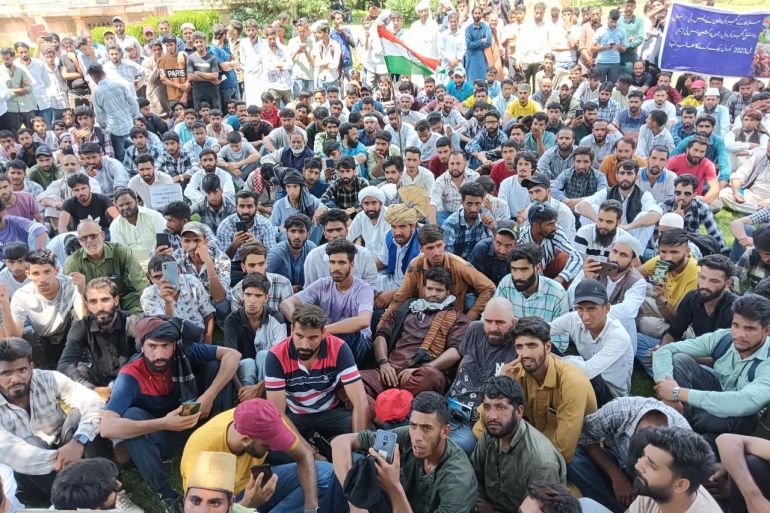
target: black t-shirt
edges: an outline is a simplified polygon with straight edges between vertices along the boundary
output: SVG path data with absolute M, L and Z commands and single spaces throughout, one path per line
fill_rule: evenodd
M 92 193 L 91 203 L 86 207 L 79 202 L 74 196 L 64 201 L 62 210 L 70 214 L 71 218 L 68 228 L 70 230 L 76 230 L 80 221 L 90 217 L 95 220 L 98 218 L 98 222 L 104 231 L 109 230 L 110 220 L 107 215 L 107 209 L 113 205 L 112 200 L 107 196 L 97 193 Z
M 244 138 L 249 142 L 261 141 L 272 131 L 273 127 L 269 122 L 260 119 L 260 124 L 258 126 L 251 122 L 247 122 L 241 126 L 240 130 Z
M 215 56 L 208 52 L 202 56 L 195 52 L 188 55 L 187 70 L 188 77 L 195 72 L 214 73 L 219 73 L 219 63 Z M 192 81 L 193 89 L 206 93 L 212 93 L 218 91 L 218 86 L 208 81 L 197 81 Z

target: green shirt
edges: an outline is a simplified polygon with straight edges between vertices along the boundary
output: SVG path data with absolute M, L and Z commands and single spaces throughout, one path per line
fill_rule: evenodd
M 474 468 L 477 482 L 481 484 L 479 491 L 480 498 L 490 503 L 496 513 L 518 513 L 520 505 L 526 497 L 527 488 L 532 481 L 539 481 L 566 484 L 566 464 L 562 456 L 548 438 L 522 419 L 519 423 L 510 445 L 507 449 L 501 452 L 499 448 L 499 439 L 491 436 L 486 432 L 479 440 L 471 457 L 471 462 Z
M 82 248 L 76 251 L 68 257 L 64 264 L 64 274 L 68 275 L 73 272 L 78 272 L 84 274 L 86 283 L 97 277 L 106 277 L 112 280 L 118 288 L 119 295 L 122 299 L 129 293 L 141 293 L 149 284 L 145 274 L 137 261 L 133 256 L 131 249 L 118 243 L 104 242 L 104 251 L 103 258 L 97 262 L 90 259 Z
M 618 21 L 618 27 L 623 28 L 626 34 L 628 41 L 627 49 L 634 49 L 641 45 L 644 40 L 644 22 L 641 17 L 634 15 L 629 23 L 623 15 Z
M 59 164 L 54 164 L 50 173 L 42 170 L 38 164 L 30 168 L 27 173 L 28 178 L 42 186 L 44 190 L 54 181 L 64 177 L 65 173 L 63 167 Z
M 722 391 L 689 390 L 687 401 L 690 405 L 702 409 L 711 414 L 721 418 L 746 416 L 755 414 L 765 407 L 770 399 L 770 363 L 767 352 L 770 348 L 770 337 L 761 347 L 746 359 L 742 359 L 734 345 L 730 346 L 722 357 L 714 363 L 714 373 L 721 386 Z M 666 344 L 653 353 L 653 372 L 656 381 L 673 375 L 673 354 L 682 353 L 694 358 L 711 356 L 718 343 L 730 330 L 722 329 L 692 339 Z M 756 358 L 763 362 L 756 367 L 754 380 L 750 382 L 748 376 L 750 367 Z
M 447 439 L 445 451 L 432 474 L 426 475 L 423 469 L 423 460 L 416 458 L 412 452 L 408 426 L 392 430 L 396 435 L 400 450 L 401 477 L 400 481 L 414 513 L 463 513 L 472 511 L 475 507 L 478 493 L 476 480 L 470 463 L 464 451 Z M 365 453 L 375 444 L 376 432 L 364 431 L 359 434 L 359 441 Z

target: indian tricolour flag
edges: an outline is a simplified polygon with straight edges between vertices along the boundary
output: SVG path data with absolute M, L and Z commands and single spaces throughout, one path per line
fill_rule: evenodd
M 389 73 L 399 75 L 410 75 L 414 74 L 425 75 L 432 75 L 436 70 L 439 64 L 438 60 L 421 55 L 411 49 L 400 39 L 386 29 L 382 24 L 377 27 L 383 51 L 383 56 Z

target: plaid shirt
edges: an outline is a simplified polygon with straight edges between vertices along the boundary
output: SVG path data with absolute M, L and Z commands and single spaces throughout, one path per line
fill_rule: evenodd
M 184 174 L 192 175 L 195 170 L 194 163 L 190 155 L 181 148 L 179 151 L 179 157 L 177 160 L 166 151 L 165 151 L 155 160 L 155 167 L 157 171 L 163 171 L 172 177 Z
M 446 171 L 436 179 L 432 189 L 430 192 L 431 200 L 437 207 L 437 211 L 456 212 L 460 209 L 462 202 L 458 187 L 452 182 L 452 178 L 450 172 Z M 463 180 L 461 186 L 467 183 L 472 182 L 479 178 L 479 173 L 466 168 L 463 176 Z
M 323 204 L 329 208 L 333 208 L 346 209 L 355 207 L 357 210 L 360 206 L 358 200 L 358 192 L 369 185 L 367 180 L 359 176 L 355 176 L 353 181 L 351 190 L 345 189 L 339 182 L 337 178 L 333 179 L 320 199 Z
M 735 122 L 736 118 L 740 118 L 741 114 L 748 106 L 751 102 L 751 98 L 749 101 L 744 101 L 741 94 L 736 92 L 732 94 L 727 104 L 729 114 L 731 122 Z
M 627 457 L 631 440 L 636 433 L 637 426 L 642 417 L 654 409 L 667 415 L 669 427 L 675 426 L 691 430 L 690 426 L 683 416 L 675 410 L 655 398 L 633 397 L 621 397 L 613 400 L 585 418 L 582 432 L 579 439 L 578 444 L 583 446 L 601 443 L 622 462 Z
M 738 280 L 740 292 L 744 293 L 752 291 L 760 281 L 770 274 L 770 270 L 767 265 L 763 262 L 755 248 L 752 247 L 747 249 L 736 264 L 737 268 Z
M 224 289 L 229 293 L 230 285 L 230 280 L 231 262 L 225 253 L 218 248 L 215 241 L 211 241 L 208 245 L 209 253 L 213 261 L 217 275 Z M 198 272 L 188 254 L 182 247 L 175 250 L 172 254 L 179 266 L 179 270 L 183 273 L 197 276 L 209 294 L 211 295 L 206 265 L 202 265 L 200 271 Z M 212 302 L 214 298 L 210 298 Z
M 537 165 L 537 172 L 541 173 L 549 177 L 549 179 L 554 180 L 565 170 L 573 167 L 573 158 L 572 153 L 565 159 L 560 155 L 558 146 L 553 146 L 546 150 L 538 160 Z
M 89 133 L 89 137 L 85 138 L 81 138 L 75 137 L 78 129 L 73 127 L 69 130 L 72 135 L 74 144 L 75 142 L 80 148 L 86 143 L 98 143 L 102 148 L 104 155 L 114 158 L 114 150 L 109 133 L 106 129 L 98 128 L 102 133 L 104 138 L 103 144 L 95 132 L 96 128 L 92 128 Z
M 160 150 L 155 146 L 148 143 L 144 152 L 140 153 L 136 145 L 133 145 L 126 149 L 123 164 L 130 178 L 134 176 L 138 173 L 135 162 L 137 157 L 141 155 L 148 154 L 152 156 L 155 161 L 159 159 L 161 154 Z
M 728 249 L 718 225 L 709 206 L 697 198 L 693 198 L 692 202 L 684 216 L 684 229 L 689 232 L 695 234 L 700 234 L 700 225 L 704 226 L 708 235 L 715 238 L 719 243 L 721 252 L 726 252 Z M 676 198 L 669 198 L 659 204 L 664 214 L 670 212 L 676 211 Z
M 200 222 L 204 224 L 215 231 L 217 228 L 227 217 L 236 212 L 235 204 L 231 199 L 223 195 L 222 199 L 223 203 L 219 211 L 215 211 L 209 204 L 207 199 L 205 198 L 192 207 L 192 214 L 196 213 L 200 215 Z
M 502 130 L 498 130 L 495 138 L 490 138 L 487 129 L 483 127 L 472 140 L 467 143 L 465 150 L 468 155 L 470 155 L 475 152 L 486 151 L 493 150 L 500 147 L 502 143 L 506 141 L 507 137 Z
M 560 226 L 557 230 L 553 239 L 544 238 L 540 245 L 542 252 L 542 257 L 541 264 L 544 270 L 553 260 L 558 251 L 567 253 L 568 259 L 563 269 L 559 275 L 567 282 L 571 282 L 582 268 L 583 262 L 582 257 L 565 235 Z M 521 230 L 518 240 L 518 244 L 529 243 L 535 243 L 531 236 L 531 226 L 526 224 Z
M 598 119 L 603 119 L 608 121 L 608 123 L 612 123 L 615 119 L 618 114 L 622 109 L 619 103 L 615 100 L 609 99 L 606 107 L 601 107 L 598 101 L 596 102 L 598 106 L 598 111 L 597 115 Z
M 542 275 L 538 276 L 538 290 L 527 298 L 515 288 L 511 274 L 507 274 L 500 282 L 493 297 L 504 297 L 511 301 L 515 318 L 534 316 L 549 322 L 570 311 L 567 291 L 557 282 Z M 564 346 L 569 342 L 568 337 L 560 335 L 552 337 L 554 344 L 558 347 Z
M 481 221 L 481 216 L 488 215 L 492 215 L 489 210 L 483 209 L 471 226 L 467 226 L 467 221 L 464 214 L 464 209 L 460 208 L 457 212 L 451 214 L 443 223 L 444 236 L 447 252 L 452 253 L 470 262 L 472 250 L 478 242 L 485 238 L 493 236 L 492 231 Z
M 258 241 L 262 242 L 266 247 L 269 250 L 276 245 L 276 234 L 275 227 L 264 217 L 256 214 L 250 231 Z M 219 226 L 217 230 L 217 238 L 219 242 L 219 246 L 225 251 L 231 244 L 234 237 L 236 224 L 240 219 L 237 213 L 227 217 Z M 238 256 L 234 254 L 233 261 L 238 261 Z
M 270 292 L 267 304 L 268 309 L 271 315 L 278 316 L 283 319 L 279 309 L 280 303 L 285 299 L 293 295 L 293 291 L 292 286 L 288 278 L 278 274 L 267 272 L 266 275 L 270 284 Z M 243 291 L 242 284 L 242 280 L 232 288 L 231 305 L 231 313 L 243 307 Z
M 104 404 L 95 392 L 56 371 L 33 369 L 29 391 L 30 399 L 30 412 L 7 402 L 4 396 L 0 396 L 0 463 L 8 465 L 16 472 L 29 475 L 43 475 L 54 471 L 52 458 L 61 442 L 61 432 L 66 416 L 62 408 L 65 403 L 71 409 L 77 408 L 80 412 L 81 418 L 74 435 L 85 435 L 91 442 L 99 433 L 99 423 L 104 411 Z M 33 436 L 38 437 L 52 449 L 41 448 L 24 441 Z

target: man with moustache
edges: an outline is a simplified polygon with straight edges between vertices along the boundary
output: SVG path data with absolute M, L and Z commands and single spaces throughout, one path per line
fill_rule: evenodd
M 417 209 L 403 204 L 395 204 L 390 206 L 384 216 L 384 220 L 390 227 L 385 236 L 385 242 L 375 260 L 375 264 L 381 276 L 377 289 L 383 291 L 375 295 L 374 308 L 386 308 L 402 283 L 410 262 L 419 254 L 419 244 L 417 240 L 418 230 L 417 226 L 419 215 Z
M 585 259 L 590 258 L 598 262 L 606 262 L 613 244 L 618 237 L 628 233 L 618 226 L 623 214 L 622 204 L 616 200 L 607 200 L 600 205 L 596 223 L 583 225 L 577 232 L 575 240 L 575 246 Z
M 674 196 L 674 181 L 678 175 L 672 171 L 666 169 L 666 165 L 670 152 L 665 146 L 655 146 L 650 150 L 647 160 L 647 166 L 640 169 L 640 177 L 637 184 L 642 192 L 649 192 L 653 197 L 656 203 L 660 203 Z
M 0 432 L 2 436 L 0 463 L 11 468 L 20 493 L 34 501 L 50 502 L 51 489 L 57 473 L 69 465 L 87 457 L 105 456 L 110 452 L 108 443 L 98 437 L 99 421 L 104 409 L 104 404 L 95 392 L 56 372 L 35 368 L 33 361 L 33 349 L 27 341 L 20 338 L 1 338 L 0 343 Z M 71 414 L 65 413 L 65 407 Z
M 684 218 L 684 228 L 689 234 L 701 234 L 701 227 L 705 228 L 706 233 L 718 242 L 721 252 L 726 253 L 728 249 L 711 209 L 705 202 L 695 196 L 698 183 L 694 175 L 682 174 L 674 180 L 674 197 L 663 201 L 659 205 L 664 214 L 668 212 L 675 212 Z
M 575 133 L 570 127 L 563 127 L 556 132 L 556 145 L 548 149 L 537 161 L 537 172 L 544 174 L 553 179 L 557 177 L 565 170 L 573 167 L 573 152 L 576 148 L 575 143 Z
M 84 220 L 77 227 L 77 233 L 81 248 L 70 255 L 64 263 L 64 274 L 70 276 L 83 293 L 89 281 L 97 277 L 106 276 L 117 285 L 121 308 L 131 311 L 136 314 L 141 313 L 140 296 L 142 292 L 149 284 L 144 271 L 134 257 L 130 248 L 116 242 L 105 242 L 105 236 L 97 223 L 92 220 Z
M 389 499 L 394 511 L 434 512 L 438 513 L 473 511 L 478 492 L 478 484 L 471 465 L 465 455 L 449 438 L 451 433 L 450 420 L 452 414 L 445 397 L 429 390 L 412 399 L 408 426 L 396 428 L 397 446 L 392 463 L 388 463 L 374 447 L 377 433 L 373 431 L 345 434 L 332 441 L 332 448 L 335 473 L 340 483 L 344 483 L 353 466 L 353 451 L 362 451 L 374 460 L 380 490 Z
M 315 248 L 316 244 L 308 239 L 311 227 L 310 218 L 303 214 L 294 214 L 285 219 L 283 227 L 286 234 L 286 240 L 280 242 L 269 251 L 267 257 L 267 269 L 269 273 L 274 273 L 289 279 L 294 294 L 304 288 L 304 263 L 309 253 Z
M 471 322 L 458 349 L 462 359 L 456 376 L 448 391 L 447 396 L 450 400 L 465 405 L 468 412 L 474 412 L 481 403 L 483 398 L 481 390 L 486 380 L 500 373 L 504 365 L 516 358 L 516 352 L 511 338 L 506 335 L 516 322 L 511 303 L 505 297 L 495 297 L 488 302 L 483 312 L 483 320 Z M 476 444 L 476 437 L 471 429 L 477 418 L 476 413 L 470 413 L 465 416 L 454 414 L 450 422 L 450 439 L 468 454 L 472 452 Z
M 483 207 L 485 195 L 485 190 L 479 182 L 464 183 L 459 189 L 462 202 L 459 210 L 449 215 L 443 223 L 442 228 L 445 235 L 446 251 L 466 260 L 470 260 L 472 252 L 478 242 L 485 238 L 491 236 L 496 226 L 496 222 L 491 211 Z
M 157 185 L 169 185 L 174 183 L 172 177 L 162 171 L 155 169 L 155 159 L 150 155 L 141 155 L 136 158 L 135 163 L 137 174 L 130 179 L 128 183 L 128 188 L 135 191 L 145 207 L 153 208 L 150 192 L 150 187 Z
M 695 120 L 697 115 L 697 108 L 690 106 L 685 106 L 681 108 L 680 117 L 680 121 L 676 123 L 671 127 L 671 131 L 674 143 L 678 145 L 683 140 L 696 134 Z
M 683 428 L 667 427 L 650 429 L 643 436 L 645 446 L 642 454 L 634 466 L 636 475 L 633 484 L 633 491 L 637 494 L 637 498 L 627 509 L 628 513 L 685 513 L 689 512 L 708 513 L 722 513 L 721 507 L 704 486 L 708 484 L 717 467 L 713 451 L 705 439 L 695 432 Z
M 385 220 L 388 209 L 385 205 L 386 199 L 385 194 L 380 188 L 370 185 L 360 190 L 358 194 L 358 201 L 361 206 L 363 215 L 357 215 L 353 220 L 350 226 L 347 238 L 352 241 L 367 248 L 374 255 L 378 255 L 384 247 L 386 236 L 390 226 Z
M 82 319 L 75 320 L 69 330 L 64 350 L 58 363 L 57 370 L 73 380 L 95 391 L 103 401 L 108 401 L 111 394 L 111 387 L 120 370 L 136 352 L 136 342 L 133 336 L 133 328 L 139 318 L 128 311 L 120 309 L 117 285 L 107 278 L 101 277 L 92 279 L 87 285 L 84 298 L 87 315 Z
M 97 220 L 100 227 L 106 232 L 109 228 L 111 222 L 119 217 L 119 212 L 113 204 L 112 199 L 106 195 L 93 192 L 90 187 L 90 177 L 83 173 L 71 174 L 67 179 L 67 185 L 72 189 L 72 197 L 63 202 L 58 222 L 58 233 L 64 233 L 76 229 L 81 222 L 87 219 Z
M 36 164 L 28 169 L 27 175 L 29 179 L 37 183 L 45 188 L 53 181 L 60 178 L 64 175 L 64 171 L 61 165 L 55 163 L 51 148 L 45 145 L 42 145 L 35 150 L 35 158 Z
M 712 163 L 718 176 L 720 188 L 728 185 L 731 173 L 731 169 L 727 150 L 723 138 L 714 132 L 716 124 L 715 118 L 708 114 L 700 114 L 695 121 L 695 128 L 696 134 L 681 140 L 671 154 L 675 156 L 685 153 L 689 153 L 690 148 L 690 141 L 697 139 L 706 141 L 706 148 L 703 155 L 698 154 Z M 698 162 L 691 161 L 691 166 L 696 166 Z M 676 171 L 670 164 L 669 169 Z M 676 172 L 680 174 L 686 171 Z
M 496 222 L 496 228 L 493 236 L 482 239 L 474 246 L 469 260 L 472 265 L 491 280 L 496 286 L 510 271 L 510 254 L 516 246 L 516 233 L 514 221 L 504 220 Z
M 192 175 L 184 191 L 184 196 L 194 205 L 202 201 L 206 197 L 201 188 L 204 177 L 214 175 L 219 177 L 221 187 L 224 195 L 233 202 L 235 198 L 235 189 L 232 175 L 218 166 L 217 155 L 215 151 L 211 149 L 202 150 L 199 156 L 199 167 Z
M 79 154 L 84 163 L 84 170 L 88 176 L 94 177 L 100 183 L 103 193 L 111 196 L 116 190 L 126 187 L 129 178 L 127 173 L 121 162 L 113 158 L 102 155 L 102 148 L 96 143 L 87 143 L 80 147 Z
M 562 172 L 551 185 L 551 195 L 571 209 L 585 198 L 594 195 L 597 191 L 608 189 L 607 177 L 594 166 L 593 153 L 590 148 L 578 147 L 572 153 L 573 165 Z
M 519 513 L 519 507 L 525 498 L 528 485 L 534 481 L 545 481 L 566 484 L 566 463 L 558 450 L 547 437 L 524 419 L 525 402 L 523 389 L 518 382 L 507 376 L 495 376 L 486 381 L 482 389 L 483 399 L 483 420 L 486 429 L 470 458 L 479 485 L 479 497 L 474 511 L 482 513 Z
M 607 190 L 602 190 L 590 197 L 577 204 L 574 210 L 581 215 L 581 223 L 596 222 L 598 218 L 597 212 L 600 205 L 608 199 L 618 200 L 622 204 L 623 214 L 619 226 L 628 232 L 645 247 L 649 241 L 662 214 L 661 210 L 650 193 L 642 190 L 637 184 L 637 179 L 639 172 L 639 166 L 634 160 L 626 160 L 619 163 L 616 172 L 618 184 Z
M 569 462 L 575 453 L 582 428 L 584 417 L 596 411 L 597 406 L 595 394 L 587 377 L 576 367 L 551 353 L 550 329 L 547 322 L 537 317 L 524 317 L 518 319 L 512 331 L 513 342 L 518 356 L 504 367 L 501 374 L 517 381 L 523 389 L 526 400 L 524 407 L 524 415 L 534 427 L 548 438 L 561 454 L 565 461 Z
M 663 337 L 659 340 L 644 334 L 638 334 L 637 358 L 647 371 L 651 374 L 652 354 L 657 348 L 675 341 L 682 340 L 691 333 L 697 337 L 721 329 L 730 328 L 733 320 L 732 305 L 738 296 L 730 290 L 731 282 L 735 272 L 735 265 L 724 255 L 709 255 L 700 259 L 698 275 L 698 288 L 685 294 L 677 307 L 675 316 Z M 643 347 L 647 348 L 645 354 L 641 352 Z
M 285 319 L 292 319 L 295 309 L 302 304 L 317 304 L 327 313 L 325 330 L 331 334 L 339 337 L 349 345 L 358 364 L 363 365 L 371 355 L 371 320 L 373 309 L 374 290 L 368 283 L 353 275 L 357 247 L 350 241 L 340 238 L 325 245 L 324 251 L 327 257 L 329 276 L 320 278 L 309 284 L 301 291 L 283 301 L 279 307 Z
M 101 421 L 100 433 L 104 438 L 121 439 L 144 481 L 159 497 L 164 508 L 171 513 L 180 511 L 180 495 L 170 487 L 167 469 L 162 461 L 182 447 L 197 422 L 231 408 L 233 391 L 231 381 L 235 374 L 241 355 L 231 348 L 200 343 L 202 330 L 181 319 L 156 316 L 144 317 L 135 325 L 133 334 L 142 352 L 121 368 L 112 388 L 112 393 Z M 183 416 L 183 403 L 189 401 L 201 403 L 198 413 Z
M 542 252 L 541 259 L 542 272 L 548 276 L 552 276 L 554 280 L 564 286 L 573 280 L 582 265 L 582 257 L 567 237 L 562 229 L 557 225 L 558 213 L 555 209 L 545 204 L 538 204 L 531 207 L 527 215 L 529 225 L 523 227 L 520 231 L 518 239 L 518 244 L 533 243 L 541 247 Z
M 586 147 L 591 149 L 593 153 L 593 167 L 598 169 L 602 161 L 613 152 L 616 142 L 623 137 L 619 132 L 608 133 L 609 120 L 600 117 L 593 122 L 591 134 L 586 136 L 581 139 L 578 145 L 580 147 Z
M 110 241 L 129 247 L 142 268 L 145 268 L 150 258 L 150 254 L 156 243 L 156 234 L 162 232 L 165 228 L 165 220 L 160 213 L 147 207 L 139 206 L 137 194 L 132 189 L 122 189 L 115 195 L 115 204 L 120 214 L 119 218 L 114 219 L 110 225 Z
M 358 196 L 361 191 L 369 185 L 368 181 L 357 174 L 357 168 L 353 157 L 341 157 L 337 164 L 336 180 L 331 181 L 321 198 L 322 205 L 316 211 L 316 219 L 324 210 L 337 208 L 346 211 L 348 215 L 354 215 L 359 211 L 361 206 L 358 200 Z

